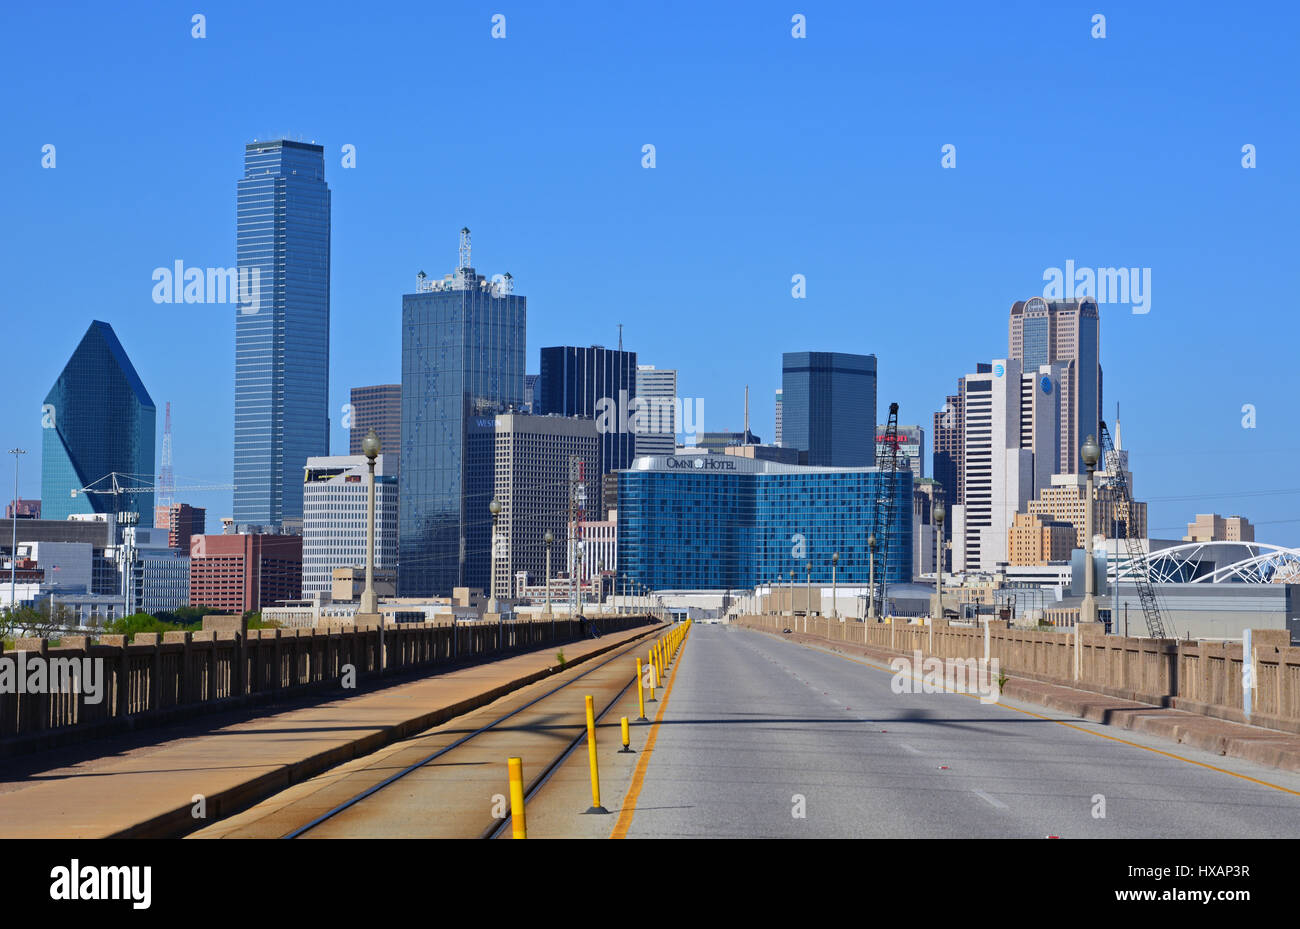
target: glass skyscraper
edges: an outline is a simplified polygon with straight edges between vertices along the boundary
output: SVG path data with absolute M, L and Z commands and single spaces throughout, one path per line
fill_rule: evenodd
M 274 526 L 302 524 L 303 472 L 307 458 L 329 454 L 328 385 L 330 304 L 330 240 L 331 194 L 324 178 L 324 146 L 284 140 L 247 143 L 244 176 L 237 184 L 237 264 L 240 276 L 241 302 L 235 306 L 234 523 Z
M 884 472 L 869 468 L 806 467 L 733 456 L 679 453 L 638 459 L 632 468 L 618 473 L 618 568 L 620 575 L 656 590 L 744 588 L 785 579 L 794 568 L 797 583 L 805 583 L 809 563 L 813 582 L 831 583 L 831 554 L 840 552 L 836 578 L 840 583 L 867 584 L 870 572 L 868 536 L 886 537 L 885 526 L 875 526 L 877 500 L 884 494 L 888 516 L 888 565 L 883 564 L 878 549 L 875 570 L 891 584 L 912 581 L 912 472 Z
M 504 406 L 524 403 L 526 328 L 526 297 L 513 294 L 509 275 L 489 281 L 469 266 L 468 229 L 462 231 L 461 263 L 455 272 L 436 282 L 426 281 L 422 272 L 417 293 L 403 295 L 402 318 L 401 467 L 399 482 L 399 549 L 398 592 L 400 596 L 445 596 L 457 585 L 486 589 L 489 576 L 494 414 Z
M 114 471 L 127 476 L 118 482 L 128 487 L 150 487 L 154 486 L 156 407 L 109 323 L 94 320 L 48 394 L 42 412 L 42 518 L 62 521 L 74 514 L 129 512 L 140 514 L 143 527 L 153 524 L 153 493 L 93 494 L 71 493 L 86 486 L 109 488 L 112 482 L 101 480 Z
M 587 347 L 558 346 L 541 349 L 540 376 L 534 399 L 534 411 L 540 415 L 553 414 L 596 419 L 600 435 L 600 475 L 628 467 L 636 456 L 636 440 L 631 402 L 637 395 L 637 353 L 595 346 Z
M 781 446 L 808 451 L 807 463 L 812 466 L 869 467 L 875 465 L 875 445 L 877 382 L 877 356 L 829 352 L 795 352 L 783 354 Z

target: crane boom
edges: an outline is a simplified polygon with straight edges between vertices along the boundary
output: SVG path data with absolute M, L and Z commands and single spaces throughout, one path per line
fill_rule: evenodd
M 889 563 L 889 540 L 894 516 L 891 504 L 895 495 L 895 476 L 898 464 L 898 403 L 891 403 L 884 440 L 886 447 L 884 461 L 877 460 L 876 464 L 880 474 L 881 482 L 877 498 L 872 530 L 877 535 L 880 558 L 880 579 L 871 595 L 877 599 L 876 615 L 883 618 L 886 600 L 887 574 Z
M 1121 459 L 1114 446 L 1106 424 L 1103 420 L 1099 425 L 1104 460 L 1110 472 L 1110 485 L 1116 493 L 1123 516 L 1125 541 L 1129 559 L 1129 572 L 1137 588 L 1148 634 L 1156 638 L 1166 638 L 1166 633 L 1153 586 L 1150 581 L 1149 563 L 1141 542 L 1134 533 L 1133 500 Z M 1118 586 L 1118 570 L 1115 581 Z

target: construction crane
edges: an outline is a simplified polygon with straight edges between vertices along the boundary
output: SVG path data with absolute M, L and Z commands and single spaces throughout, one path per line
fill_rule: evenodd
M 1109 486 L 1117 497 L 1116 505 L 1123 510 L 1124 534 L 1129 560 L 1129 573 L 1137 588 L 1149 636 L 1165 639 L 1166 634 L 1155 592 L 1151 582 L 1147 555 L 1138 537 L 1134 534 L 1133 501 L 1122 458 L 1112 440 L 1105 421 L 1099 423 L 1103 460 L 1109 472 Z M 1115 581 L 1118 587 L 1118 569 Z M 1088 505 L 1095 505 L 1094 501 L 1088 501 Z
M 73 499 L 81 494 L 111 495 L 113 499 L 113 507 L 111 511 L 115 514 L 121 511 L 119 497 L 124 494 L 139 494 L 156 493 L 163 479 L 149 475 L 141 475 L 117 472 L 110 473 L 82 488 L 72 489 L 70 494 Z M 175 486 L 174 478 L 170 488 L 173 493 L 177 490 L 191 492 L 233 490 L 236 486 L 232 484 L 202 484 Z
M 880 555 L 879 580 L 872 594 L 876 599 L 875 616 L 884 617 L 889 559 L 889 541 L 893 520 L 891 503 L 895 495 L 896 474 L 898 467 L 898 403 L 891 403 L 886 430 L 882 441 L 886 445 L 883 460 L 877 460 L 876 465 L 880 473 L 880 487 L 877 497 L 872 529 L 877 538 L 877 550 Z

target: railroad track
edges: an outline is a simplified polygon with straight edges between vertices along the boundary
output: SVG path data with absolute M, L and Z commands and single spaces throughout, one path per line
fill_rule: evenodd
M 598 721 L 635 685 L 635 660 L 664 630 L 657 635 L 642 636 L 568 672 L 560 683 L 552 679 L 526 687 L 488 706 L 299 784 L 226 821 L 234 826 L 222 833 L 232 837 L 295 838 L 362 837 L 430 837 L 493 838 L 509 825 L 508 813 L 501 819 L 499 795 L 507 794 L 506 757 L 521 756 L 532 779 L 525 783 L 526 797 L 536 797 L 574 749 L 585 745 L 585 694 L 593 694 Z

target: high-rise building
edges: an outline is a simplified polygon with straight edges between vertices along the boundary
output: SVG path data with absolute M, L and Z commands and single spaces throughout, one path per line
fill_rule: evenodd
M 523 408 L 523 412 L 532 414 L 534 411 L 536 388 L 540 378 L 540 374 L 525 374 L 525 388 Z
M 809 466 L 856 467 L 873 467 L 875 463 L 877 380 L 877 359 L 875 355 L 862 355 L 833 352 L 794 352 L 783 354 L 782 415 L 782 446 L 808 451 Z
M 1240 542 L 1252 542 L 1256 539 L 1253 525 L 1245 517 L 1235 516 L 1223 517 L 1217 514 L 1197 514 L 1195 520 L 1188 524 L 1187 532 L 1182 541 L 1195 542 L 1225 541 Z
M 192 536 L 205 534 L 206 530 L 206 509 L 182 503 L 175 503 L 169 506 L 159 506 L 155 508 L 154 527 L 166 531 L 169 547 L 188 553 Z
M 1028 501 L 1024 509 L 1026 513 L 1073 526 L 1075 548 L 1084 549 L 1084 540 L 1086 513 L 1086 478 L 1084 474 L 1056 474 L 1051 477 L 1050 485 L 1041 489 L 1036 497 Z M 1126 534 L 1141 538 L 1147 537 L 1147 506 L 1145 502 L 1135 501 L 1131 507 L 1122 500 L 1115 487 L 1104 482 L 1099 471 L 1095 478 L 1094 493 L 1094 533 L 1107 538 L 1124 538 Z M 1132 526 L 1127 525 L 1131 518 Z
M 331 591 L 334 568 L 365 567 L 367 552 L 368 492 L 369 461 L 362 455 L 315 457 L 307 460 L 303 490 L 302 592 L 304 597 Z M 375 569 L 396 570 L 398 549 L 397 530 L 398 496 L 397 477 L 389 473 L 386 452 L 375 459 Z
M 633 402 L 637 396 L 637 356 L 635 352 L 610 349 L 599 346 L 584 347 L 556 346 L 541 349 L 540 377 L 535 398 L 535 413 L 590 418 L 596 421 L 601 444 L 599 468 L 601 474 L 628 467 L 636 455 L 636 439 L 632 418 L 635 412 Z
M 761 437 L 755 435 L 751 432 L 705 432 L 699 433 L 695 447 L 714 452 L 722 452 L 728 448 L 762 445 Z
M 189 606 L 202 606 L 233 612 L 255 611 L 281 600 L 295 600 L 301 597 L 302 563 L 302 537 L 294 535 L 244 534 L 194 535 L 190 550 L 190 587 Z
M 455 587 L 484 587 L 487 582 L 492 484 L 495 415 L 505 406 L 523 404 L 525 374 L 526 298 L 513 293 L 513 283 L 508 273 L 489 280 L 470 266 L 469 229 L 462 229 L 459 267 L 439 281 L 429 281 L 421 271 L 416 292 L 402 296 L 402 393 L 401 468 L 399 476 L 399 549 L 398 590 L 401 597 L 450 595 Z
M 570 505 L 571 470 L 574 457 L 580 463 L 584 487 L 581 496 L 584 520 L 603 520 L 605 515 L 601 507 L 601 479 L 597 469 L 600 439 L 595 422 L 589 419 L 502 413 L 496 417 L 495 440 L 495 496 L 502 508 L 497 521 L 498 550 L 492 564 L 498 596 L 516 596 L 510 585 L 524 571 L 534 584 L 545 583 L 545 532 L 552 531 L 552 575 L 560 573 L 571 558 Z
M 635 456 L 672 454 L 676 446 L 677 423 L 681 420 L 680 402 L 677 396 L 677 371 L 672 369 L 657 369 L 652 365 L 638 365 L 635 376 L 635 393 L 642 416 L 643 428 L 637 431 L 634 440 Z
M 1022 371 L 1034 371 L 1045 365 L 1064 364 L 1059 397 L 1061 406 L 1059 458 L 1055 471 L 1059 473 L 1081 473 L 1085 470 L 1078 451 L 1088 435 L 1098 436 L 1102 405 L 1099 314 L 1096 301 L 1089 297 L 1052 302 L 1037 296 L 1012 304 L 1009 322 L 1009 358 L 1021 362 Z
M 330 314 L 330 265 L 331 195 L 324 177 L 324 147 L 286 140 L 248 143 L 245 148 L 244 176 L 237 184 L 237 259 L 242 303 L 235 307 L 234 523 L 292 527 L 301 524 L 301 471 L 307 458 L 329 452 L 328 387 Z
M 190 581 L 190 560 L 189 549 L 179 550 L 169 545 L 168 532 L 160 528 L 128 527 L 123 531 L 123 543 L 115 550 L 127 616 L 142 612 L 152 614 L 162 611 L 174 610 L 189 603 Z
M 381 445 L 382 454 L 385 460 L 386 474 L 396 476 L 400 469 L 401 421 L 401 384 L 352 387 L 350 394 L 351 422 L 349 436 L 349 454 L 353 456 L 363 455 L 362 442 L 373 427 Z
M 782 446 L 783 436 L 783 390 L 778 388 L 775 392 L 775 414 L 774 437 L 773 444 L 779 447 Z
M 914 481 L 919 481 L 925 477 L 924 457 L 924 444 L 925 436 L 924 429 L 918 425 L 898 425 L 897 430 L 897 456 L 900 467 L 904 465 L 913 472 Z M 875 452 L 877 467 L 884 467 L 890 454 L 889 444 L 885 433 L 877 428 Z
M 100 491 L 112 487 L 102 479 L 114 472 L 128 476 L 118 482 L 132 488 L 154 487 L 156 407 L 109 323 L 94 320 L 47 395 L 42 410 L 43 433 L 41 491 L 44 519 L 64 520 L 75 514 L 129 512 L 143 517 L 146 525 L 153 508 L 153 490 L 118 494 L 73 492 L 94 484 Z
M 1039 514 L 1017 513 L 1009 535 L 1008 563 L 1012 566 L 1039 566 L 1069 561 L 1076 542 L 1076 530 L 1072 524 Z

